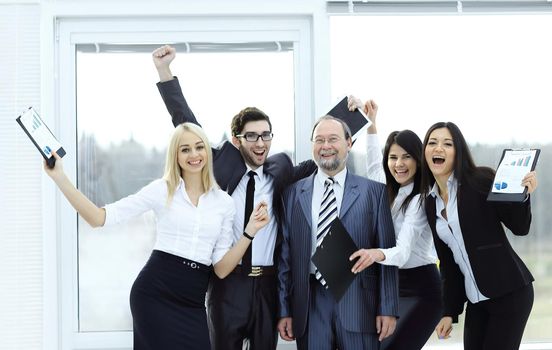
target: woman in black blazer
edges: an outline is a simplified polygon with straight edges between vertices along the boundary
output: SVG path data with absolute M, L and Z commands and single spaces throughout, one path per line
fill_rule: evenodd
M 440 122 L 431 126 L 425 136 L 423 149 L 422 182 L 421 188 L 427 216 L 440 262 L 440 269 L 443 286 L 444 309 L 443 316 L 436 328 L 437 335 L 441 338 L 448 338 L 452 328 L 452 323 L 457 321 L 467 301 L 464 329 L 464 348 L 472 350 L 479 349 L 519 349 L 524 329 L 533 304 L 533 276 L 511 246 L 506 236 L 503 225 L 517 235 L 528 235 L 531 220 L 530 196 L 522 203 L 488 202 L 486 198 L 494 177 L 494 171 L 488 167 L 476 167 L 466 142 L 459 128 L 452 122 Z M 521 185 L 527 187 L 527 194 L 532 193 L 537 186 L 536 172 L 530 172 L 524 178 Z

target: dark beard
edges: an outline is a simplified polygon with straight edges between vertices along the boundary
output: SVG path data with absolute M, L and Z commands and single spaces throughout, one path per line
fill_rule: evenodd
M 244 147 L 240 145 L 239 150 L 242 157 L 247 165 L 257 167 L 261 166 L 265 163 L 258 165 L 255 161 L 250 155 Z

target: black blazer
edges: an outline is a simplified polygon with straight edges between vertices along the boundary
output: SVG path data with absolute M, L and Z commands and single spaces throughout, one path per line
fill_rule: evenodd
M 284 153 L 278 153 L 267 158 L 262 171 L 272 177 L 274 186 L 273 193 L 273 208 L 277 221 L 278 233 L 276 243 L 275 256 L 281 241 L 283 206 L 282 194 L 286 187 L 300 179 L 309 176 L 318 168 L 313 160 L 306 160 L 295 167 L 289 156 Z M 238 149 L 230 141 L 226 141 L 217 147 L 212 147 L 213 157 L 214 177 L 221 188 L 231 196 L 247 169 L 246 165 Z M 157 83 L 158 88 L 175 127 L 183 122 L 190 122 L 201 126 L 186 102 L 176 76 L 173 80 Z
M 481 292 L 490 299 L 502 296 L 521 288 L 534 280 L 529 270 L 513 249 L 508 240 L 504 230 L 503 224 L 516 235 L 528 235 L 532 216 L 529 199 L 522 203 L 490 202 L 486 200 L 487 195 L 477 191 L 466 184 L 458 184 L 458 215 L 464 242 L 476 282 Z M 436 230 L 436 199 L 430 194 L 426 200 L 425 206 L 429 225 L 432 231 L 436 249 L 440 262 L 440 270 L 443 283 L 444 316 L 452 316 L 455 322 L 463 310 L 464 304 L 467 299 L 465 294 L 464 277 L 454 260 L 452 252 L 444 242 L 438 236 Z M 491 179 L 485 188 L 491 188 Z

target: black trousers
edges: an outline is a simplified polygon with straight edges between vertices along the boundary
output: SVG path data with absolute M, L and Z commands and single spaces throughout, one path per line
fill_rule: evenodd
M 439 271 L 434 263 L 429 265 L 407 269 L 399 269 L 399 291 L 400 295 L 399 304 L 399 317 L 396 329 L 392 336 L 384 340 L 381 347 L 382 350 L 421 350 L 433 332 L 442 315 L 441 282 Z
M 466 309 L 466 314 L 464 328 L 464 349 L 469 350 L 517 350 L 519 349 L 525 327 L 532 308 L 534 297 L 533 284 L 529 284 L 520 289 L 504 296 L 480 302 L 475 304 L 469 303 Z
M 207 266 L 160 251 L 154 250 L 148 261 L 139 274 L 132 287 L 130 297 L 130 303 L 133 321 L 134 350 L 205 350 L 210 348 L 205 308 L 205 297 L 211 269 Z
M 222 280 L 213 275 L 210 282 L 207 297 L 207 307 L 209 330 L 210 337 L 213 350 L 242 350 L 243 344 L 246 344 L 246 349 L 255 350 L 275 350 L 277 345 L 277 276 L 273 275 L 253 277 L 233 272 Z

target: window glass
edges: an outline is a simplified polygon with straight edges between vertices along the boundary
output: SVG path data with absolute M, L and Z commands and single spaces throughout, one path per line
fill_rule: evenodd
M 77 91 L 78 187 L 96 204 L 102 206 L 133 193 L 163 174 L 166 145 L 174 129 L 155 85 L 158 78 L 149 53 L 134 45 L 127 50 L 96 53 L 89 49 L 90 45 L 83 45 L 80 50 L 77 45 Z M 293 50 L 249 52 L 240 45 L 238 52 L 226 52 L 178 53 L 171 66 L 173 73 L 178 76 L 186 99 L 214 146 L 229 137 L 231 118 L 246 106 L 256 106 L 271 116 L 275 141 L 272 146 L 272 153 L 285 151 L 293 157 L 295 150 L 293 126 L 294 122 L 294 81 Z M 155 240 L 155 226 L 153 214 L 148 213 L 123 224 L 107 228 L 93 229 L 79 217 L 78 224 L 78 256 L 79 328 L 81 332 L 114 331 L 132 330 L 132 324 L 128 300 L 132 283 L 149 256 Z
M 552 223 L 545 204 L 552 200 L 552 176 L 548 163 L 552 148 L 549 130 L 542 125 L 552 114 L 550 99 L 550 82 L 552 78 L 552 46 L 547 44 L 552 30 L 552 15 L 485 15 L 377 16 L 332 16 L 330 20 L 331 30 L 332 94 L 333 98 L 352 93 L 364 100 L 372 98 L 379 104 L 377 123 L 381 146 L 392 130 L 413 129 L 422 139 L 430 125 L 439 121 L 453 121 L 461 128 L 479 165 L 497 166 L 503 147 L 537 147 L 543 150 L 537 170 L 539 175 L 539 187 L 531 199 L 533 218 L 530 234 L 525 237 L 515 237 L 509 233 L 510 240 L 535 277 L 535 300 L 524 336 L 524 342 L 552 340 L 549 326 L 552 321 L 552 243 L 547 229 Z M 359 173 L 364 171 L 364 145 L 358 142 L 353 148 L 353 157 Z M 453 343 L 462 341 L 462 326 L 454 326 Z M 428 344 L 444 344 L 433 335 Z

